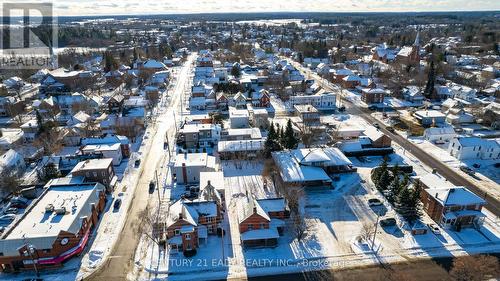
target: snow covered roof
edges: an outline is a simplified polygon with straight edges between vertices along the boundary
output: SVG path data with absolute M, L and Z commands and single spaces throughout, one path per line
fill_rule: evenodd
M 189 167 L 201 166 L 204 167 L 215 167 L 216 163 L 216 160 L 214 156 L 211 156 L 206 153 L 186 153 L 182 154 L 177 154 L 176 159 L 174 166 L 176 167 L 180 167 L 184 164 Z
M 275 212 L 285 211 L 287 209 L 287 205 L 285 199 L 283 198 L 268 198 L 266 199 L 258 199 L 257 201 L 258 203 L 266 213 Z
M 84 218 L 90 217 L 92 213 L 92 205 L 99 203 L 99 192 L 103 192 L 104 186 L 99 183 L 84 183 L 84 184 L 49 186 L 40 197 L 32 206 L 14 227 L 5 239 L 0 240 L 0 252 L 7 256 L 12 255 L 19 255 L 18 249 L 26 244 L 26 239 L 38 249 L 51 249 L 60 232 L 64 231 L 76 234 L 80 229 Z M 65 214 L 57 214 L 54 212 L 47 212 L 46 207 L 50 205 L 57 209 L 65 206 Z
M 108 168 L 112 163 L 113 159 L 111 158 L 103 158 L 99 159 L 91 159 L 79 162 L 74 168 L 71 172 L 71 173 L 82 170 L 103 170 Z
M 228 152 L 249 151 L 260 151 L 264 149 L 265 140 L 261 139 L 262 140 L 256 140 L 252 139 L 250 140 L 246 140 L 224 141 L 219 141 L 217 151 L 220 152 Z
M 480 138 L 476 137 L 459 137 L 455 140 L 457 140 L 459 144 L 463 147 L 467 147 L 478 146 L 484 143 L 484 140 Z
M 277 230 L 274 228 L 270 228 L 268 229 L 260 229 L 247 231 L 241 234 L 240 236 L 242 241 L 247 241 L 263 239 L 270 239 L 279 238 L 279 234 Z
M 293 150 L 293 154 L 297 161 L 302 165 L 313 165 L 318 163 L 322 163 L 322 166 L 326 167 L 329 166 L 335 166 L 352 165 L 351 161 L 337 148 L 329 147 L 327 148 L 309 148 L 299 149 Z
M 431 118 L 435 118 L 446 117 L 446 115 L 445 115 L 439 111 L 435 110 L 420 110 L 415 112 L 415 116 L 422 118 L 426 117 Z
M 153 59 L 151 59 L 144 63 L 143 67 L 146 68 L 160 69 L 165 69 L 167 68 L 166 65 L 161 62 L 157 61 Z
M 426 189 L 426 191 L 429 195 L 433 197 L 444 206 L 462 205 L 485 204 L 486 201 L 470 191 L 464 187 L 454 187 L 450 188 L 434 188 Z
M 286 151 L 280 152 L 273 153 L 273 157 L 280 169 L 280 173 L 282 178 L 284 182 L 296 182 L 319 181 L 325 181 L 329 182 L 331 179 L 322 168 L 318 167 L 307 166 L 301 165 L 299 163 L 295 158 L 292 152 Z
M 376 128 L 372 126 L 368 126 L 363 133 L 373 142 L 376 141 L 385 135 L 383 132 Z
M 426 174 L 426 175 L 418 177 L 419 180 L 425 187 L 430 188 L 440 189 L 445 188 L 451 188 L 456 187 L 444 178 L 436 174 L 432 173 L 430 173 Z
M 182 200 L 179 200 L 170 206 L 169 213 L 167 220 L 167 227 L 171 226 L 174 223 L 181 219 L 186 221 L 193 226 L 198 226 L 198 222 L 200 217 L 216 217 L 218 214 L 218 209 L 217 205 L 215 201 L 195 201 L 191 202 Z
M 456 135 L 455 131 L 454 131 L 453 127 L 449 126 L 451 127 L 437 127 L 429 128 L 425 129 L 424 134 L 425 135 Z

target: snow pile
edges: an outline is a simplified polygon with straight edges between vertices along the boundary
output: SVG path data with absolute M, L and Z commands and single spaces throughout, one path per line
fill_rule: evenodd
M 102 259 L 104 254 L 104 250 L 98 249 L 94 249 L 88 253 L 88 267 L 90 268 L 94 268 L 100 263 Z

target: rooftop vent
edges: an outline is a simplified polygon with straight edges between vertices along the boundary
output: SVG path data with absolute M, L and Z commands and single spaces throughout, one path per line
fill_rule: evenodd
M 53 205 L 54 204 L 48 204 L 45 208 L 46 213 L 52 213 L 55 209 Z
M 66 212 L 66 208 L 63 206 L 54 210 L 57 215 L 64 215 Z

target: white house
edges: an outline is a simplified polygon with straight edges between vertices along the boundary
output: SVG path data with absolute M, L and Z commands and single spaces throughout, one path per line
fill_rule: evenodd
M 230 124 L 231 128 L 245 128 L 249 127 L 249 114 L 248 110 L 244 109 L 238 109 L 231 107 L 229 109 L 229 114 Z
M 101 156 L 104 158 L 112 158 L 113 160 L 112 162 L 115 166 L 120 164 L 123 158 L 122 152 L 121 145 L 120 143 L 115 143 L 113 144 L 98 144 L 86 145 L 82 148 L 81 149 L 82 154 L 85 155 L 90 155 Z
M 194 183 L 199 183 L 200 179 L 200 172 L 213 172 L 218 171 L 218 165 L 216 161 L 216 157 L 208 155 L 207 153 L 185 153 L 183 154 L 178 154 L 176 157 L 173 169 L 172 170 L 173 175 L 177 183 L 181 184 Z
M 424 130 L 424 137 L 426 141 L 433 142 L 440 141 L 444 142 L 448 142 L 455 138 L 457 135 L 454 130 L 453 127 L 444 127 L 440 128 L 434 127 L 436 128 L 428 128 Z
M 459 160 L 478 159 L 488 160 L 489 159 L 500 159 L 500 145 L 499 140 L 491 140 L 483 139 L 476 137 L 459 137 L 452 140 L 448 148 L 448 152 L 453 156 Z
M 20 175 L 25 171 L 26 167 L 23 157 L 23 156 L 14 150 L 13 149 L 9 149 L 8 151 L 3 154 L 0 158 L 0 176 L 15 175 Z
M 290 97 L 290 107 L 292 108 L 296 105 L 312 105 L 316 108 L 322 110 L 320 109 L 327 110 L 331 110 L 335 109 L 336 105 L 336 94 L 332 93 L 319 93 L 321 94 L 309 95 L 302 95 L 294 96 Z

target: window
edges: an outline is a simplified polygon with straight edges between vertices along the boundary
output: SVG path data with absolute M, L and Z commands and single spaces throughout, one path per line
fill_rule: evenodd
M 175 229 L 174 231 L 174 235 L 179 235 L 180 234 L 180 230 L 179 229 Z
M 248 224 L 248 231 L 253 230 L 253 224 Z
M 185 239 L 187 240 L 191 240 L 191 235 L 189 234 L 185 234 Z
M 261 223 L 260 226 L 261 229 L 265 229 L 266 228 L 265 225 L 266 227 L 265 223 Z
M 97 172 L 93 172 L 93 176 L 95 177 L 99 176 L 97 174 Z

